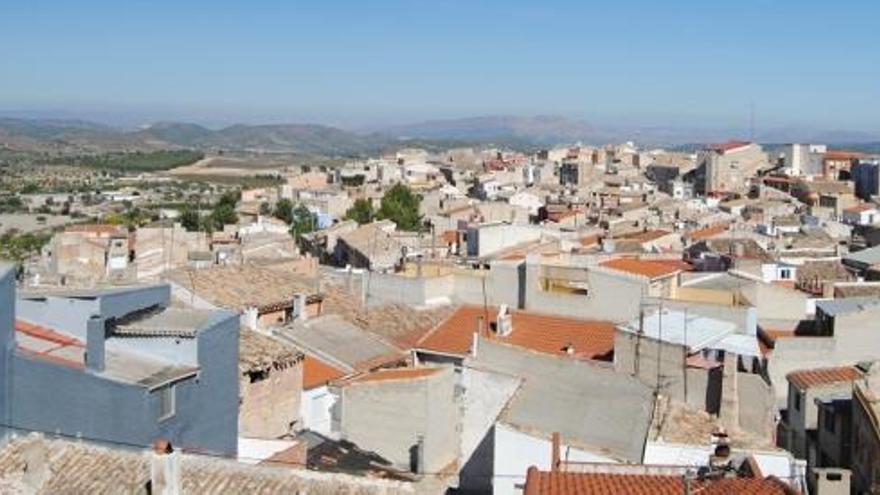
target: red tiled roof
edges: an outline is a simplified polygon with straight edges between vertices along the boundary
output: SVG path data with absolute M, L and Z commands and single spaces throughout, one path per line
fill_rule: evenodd
M 381 369 L 352 379 L 348 383 L 363 383 L 394 380 L 406 380 L 422 378 L 432 375 L 439 371 L 439 368 L 431 368 L 425 367 L 423 368 L 399 368 Z
M 788 374 L 787 378 L 790 383 L 801 389 L 806 389 L 811 387 L 853 381 L 862 377 L 863 373 L 857 368 L 853 366 L 842 366 L 840 367 L 835 367 L 808 369 L 795 371 Z
M 447 244 L 452 244 L 458 242 L 458 232 L 455 230 L 445 230 L 441 235 L 443 242 Z
M 524 495 L 679 495 L 686 492 L 682 476 L 662 475 L 624 474 L 557 472 L 540 471 L 535 468 L 530 468 L 527 475 Z M 691 484 L 691 492 L 705 495 L 782 495 L 799 493 L 779 479 L 771 476 L 767 478 L 722 478 L 715 480 L 694 480 Z
M 18 339 L 17 348 L 28 355 L 68 367 L 83 368 L 85 363 L 80 359 L 70 359 L 71 355 L 83 355 L 84 344 L 76 339 L 49 328 L 21 320 L 15 320 L 15 331 L 42 342 L 42 345 L 29 344 L 22 339 Z M 76 352 L 70 353 L 72 347 Z
M 833 150 L 827 151 L 824 155 L 824 160 L 851 160 L 859 158 L 863 156 L 863 154 L 858 152 L 841 150 Z
M 600 266 L 650 278 L 658 278 L 672 275 L 684 269 L 679 262 L 668 260 L 644 260 L 632 258 L 618 258 L 600 263 Z
M 843 210 L 844 212 L 855 213 L 859 213 L 871 210 L 877 209 L 877 206 L 867 203 L 860 204 L 850 207 Z
M 317 358 L 308 355 L 304 358 L 303 367 L 303 389 L 307 390 L 325 385 L 328 382 L 342 377 L 346 374 L 344 371 L 332 366 Z
M 751 143 L 747 141 L 732 140 L 724 143 L 720 143 L 709 145 L 709 149 L 716 152 L 720 153 L 724 153 L 732 150 L 750 145 Z
M 722 233 L 727 231 L 729 227 L 728 223 L 723 223 L 706 227 L 692 231 L 686 234 L 686 237 L 693 240 L 702 240 Z
M 487 311 L 478 306 L 464 306 L 422 339 L 418 344 L 418 348 L 451 354 L 462 355 L 470 352 L 473 341 L 473 335 L 477 328 L 477 320 L 488 312 L 489 323 L 484 326 L 484 335 L 503 342 L 540 352 L 551 354 L 568 355 L 566 348 L 570 346 L 573 350 L 572 355 L 579 358 L 596 359 L 608 359 L 613 351 L 615 326 L 611 322 L 567 318 L 543 315 L 521 311 L 512 312 L 512 330 L 510 335 L 502 337 L 490 330 L 496 319 L 498 308 L 490 307 Z
M 655 229 L 656 230 L 645 230 L 647 231 L 626 235 L 619 238 L 622 240 L 628 240 L 640 242 L 649 242 L 666 236 L 672 233 L 668 231 Z

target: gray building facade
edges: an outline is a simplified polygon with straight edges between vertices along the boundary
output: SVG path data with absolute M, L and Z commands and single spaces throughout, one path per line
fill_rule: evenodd
M 194 311 L 169 308 L 170 287 L 161 286 L 61 294 L 23 294 L 16 300 L 12 277 L 0 278 L 0 336 L 3 340 L 0 362 L 5 372 L 0 397 L 5 423 L 18 430 L 38 431 L 141 447 L 150 445 L 160 437 L 183 449 L 227 455 L 236 454 L 238 430 L 238 317 L 224 311 Z

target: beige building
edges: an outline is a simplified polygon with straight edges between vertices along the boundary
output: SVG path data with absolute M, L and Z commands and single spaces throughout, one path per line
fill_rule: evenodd
M 240 395 L 239 418 L 239 436 L 249 438 L 275 439 L 300 429 L 300 407 L 303 385 L 303 361 L 304 355 L 291 345 L 249 329 L 242 328 L 240 332 L 239 349 Z
M 706 194 L 733 192 L 741 192 L 747 189 L 748 181 L 759 170 L 768 165 L 767 156 L 759 144 L 743 141 L 732 141 L 724 143 L 712 145 L 698 154 L 697 161 L 697 169 L 704 169 L 705 177 L 702 192 Z

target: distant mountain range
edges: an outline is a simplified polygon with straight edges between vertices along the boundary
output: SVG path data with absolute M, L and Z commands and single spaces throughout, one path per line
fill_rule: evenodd
M 91 152 L 180 148 L 273 153 L 292 153 L 331 156 L 347 156 L 373 154 L 392 147 L 405 146 L 425 146 L 431 148 L 472 144 L 492 144 L 523 148 L 575 143 L 598 144 L 631 140 L 647 146 L 672 146 L 690 143 L 707 143 L 748 136 L 742 129 L 707 129 L 675 127 L 599 127 L 582 121 L 556 116 L 523 117 L 519 116 L 484 116 L 461 119 L 437 120 L 372 130 L 367 133 L 344 130 L 324 125 L 310 124 L 234 125 L 218 129 L 212 129 L 191 123 L 173 122 L 159 122 L 140 129 L 122 129 L 96 123 L 78 120 L 0 118 L 0 146 L 29 151 L 55 150 Z M 880 135 L 854 131 L 827 131 L 797 127 L 765 129 L 756 137 L 759 142 L 813 142 L 877 150 Z
M 189 123 L 160 122 L 139 130 L 126 130 L 80 121 L 48 120 L 36 120 L 1 118 L 0 123 L 0 144 L 5 142 L 10 147 L 27 149 L 38 148 L 42 145 L 87 151 L 113 151 L 135 149 L 158 149 L 177 148 L 220 149 L 232 151 L 249 151 L 327 155 L 348 155 L 372 152 L 388 145 L 391 139 L 385 136 L 362 135 L 326 126 L 307 124 L 260 125 L 255 126 L 235 125 L 216 130 Z
M 463 119 L 435 120 L 387 128 L 380 131 L 399 137 L 434 139 L 471 139 L 503 141 L 511 139 L 532 144 L 549 145 L 581 142 L 585 144 L 603 144 L 613 142 L 633 141 L 648 146 L 665 146 L 726 141 L 735 138 L 748 138 L 749 130 L 738 128 L 714 128 L 671 126 L 596 126 L 583 121 L 554 116 L 521 117 L 517 116 L 486 116 Z M 880 133 L 870 133 L 857 131 L 812 129 L 808 127 L 790 126 L 763 129 L 756 133 L 755 140 L 762 142 L 808 142 L 838 144 L 880 142 Z

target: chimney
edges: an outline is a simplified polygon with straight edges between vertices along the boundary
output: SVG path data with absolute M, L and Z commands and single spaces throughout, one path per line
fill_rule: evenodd
M 484 318 L 481 314 L 480 316 L 477 316 L 477 318 L 476 333 L 480 335 L 484 335 Z
M 512 331 L 512 317 L 506 304 L 502 304 L 499 309 L 496 321 L 496 333 L 501 336 L 508 336 Z
M 738 374 L 738 354 L 730 352 L 725 352 L 723 369 L 722 374 L 722 394 L 719 415 L 722 424 L 730 431 L 736 431 L 739 427 Z
M 85 362 L 87 370 L 95 372 L 103 372 L 105 368 L 105 346 L 106 334 L 105 319 L 98 315 L 93 315 L 87 322 L 86 351 Z
M 478 354 L 479 338 L 479 333 L 480 331 L 478 326 L 478 330 L 474 332 L 473 337 L 472 343 L 470 351 L 471 351 L 471 356 L 475 358 L 476 358 Z
M 728 435 L 723 427 L 719 427 L 712 435 L 715 445 L 713 452 L 709 458 L 709 466 L 712 471 L 717 472 L 727 471 L 730 466 L 731 458 L 731 452 Z
M 165 439 L 159 439 L 154 442 L 154 447 L 150 467 L 150 493 L 160 495 L 179 495 L 181 492 L 180 469 L 179 464 L 179 453 L 174 450 L 170 442 Z
M 52 476 L 48 461 L 48 456 L 47 447 L 41 434 L 32 434 L 33 441 L 24 443 L 21 454 L 26 467 L 26 469 L 22 475 L 21 482 L 27 489 L 24 493 L 44 493 L 46 485 Z
M 552 450 L 551 455 L 551 471 L 560 471 L 560 461 L 561 438 L 559 432 L 553 432 L 551 439 L 551 445 Z
M 244 310 L 242 316 L 243 322 L 246 327 L 252 330 L 258 330 L 258 326 L 259 318 L 258 310 L 254 307 L 249 307 Z
M 308 317 L 306 309 L 306 295 L 299 293 L 293 295 L 292 316 L 293 321 L 300 320 L 305 321 Z

